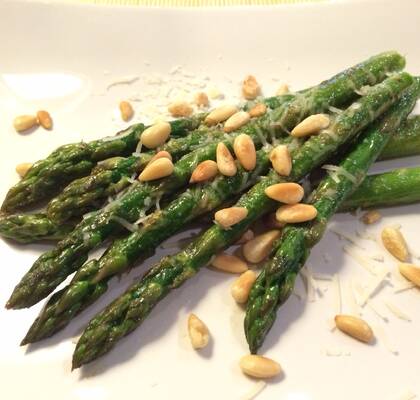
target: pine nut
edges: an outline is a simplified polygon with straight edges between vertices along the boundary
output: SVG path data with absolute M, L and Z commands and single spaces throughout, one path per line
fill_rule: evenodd
M 413 283 L 417 286 L 420 287 L 420 267 L 412 264 L 405 263 L 401 263 L 400 265 L 399 263 L 399 271 L 405 278 Z
M 237 107 L 230 105 L 226 105 L 217 108 L 209 113 L 205 119 L 204 121 L 206 125 L 210 126 L 215 125 L 226 120 L 238 111 Z
M 37 112 L 37 120 L 40 125 L 45 129 L 50 130 L 52 127 L 53 123 L 52 119 L 50 115 L 47 111 L 43 110 L 41 110 Z
M 365 321 L 360 318 L 349 315 L 335 315 L 335 323 L 338 329 L 352 337 L 360 341 L 367 343 L 371 342 L 374 336 L 371 327 Z
M 139 181 L 150 181 L 155 180 L 171 175 L 174 169 L 174 165 L 173 165 L 172 161 L 167 158 L 159 158 L 146 166 L 139 176 Z
M 170 114 L 174 117 L 186 117 L 190 116 L 193 112 L 193 109 L 190 104 L 189 104 L 185 101 L 175 101 L 168 106 L 168 110 Z
M 246 303 L 252 286 L 256 280 L 257 276 L 254 271 L 248 270 L 239 276 L 233 283 L 231 287 L 231 294 L 235 301 L 240 304 Z
M 294 204 L 299 203 L 302 199 L 304 195 L 304 191 L 303 187 L 296 183 L 281 183 L 275 184 L 270 186 L 265 189 L 265 194 L 270 198 L 277 201 L 281 202 L 285 204 Z
M 209 332 L 208 328 L 201 319 L 199 319 L 196 315 L 191 313 L 188 318 L 188 331 L 191 343 L 194 349 L 199 349 L 203 348 L 208 345 L 209 339 Z
M 141 135 L 141 140 L 142 144 L 146 146 L 147 148 L 152 149 L 157 147 L 163 144 L 167 140 L 170 135 L 171 131 L 171 125 L 167 122 L 159 122 L 147 128 Z
M 406 242 L 400 230 L 396 229 L 392 227 L 387 227 L 382 230 L 381 236 L 382 240 L 385 247 L 391 255 L 392 254 L 395 258 L 401 261 L 407 261 L 409 254 Z
M 194 183 L 206 181 L 215 177 L 218 173 L 218 169 L 217 164 L 215 161 L 211 160 L 205 160 L 197 165 L 192 174 L 190 179 L 190 183 Z
M 292 162 L 291 158 L 290 153 L 286 145 L 277 145 L 271 152 L 269 157 L 271 162 L 274 169 L 279 175 L 284 176 L 289 176 L 291 172 L 292 168 Z
M 375 210 L 371 210 L 367 212 L 359 219 L 365 224 L 372 224 L 376 222 L 381 219 L 382 216 L 379 211 Z
M 265 379 L 274 377 L 282 372 L 281 367 L 277 362 L 269 358 L 257 355 L 247 355 L 242 357 L 239 362 L 241 370 L 246 374 L 253 377 Z
M 121 117 L 123 121 L 129 121 L 132 117 L 134 113 L 134 111 L 131 105 L 128 101 L 121 101 L 119 104 L 119 106 Z
M 263 103 L 258 103 L 249 110 L 249 115 L 252 117 L 257 117 L 261 116 L 265 114 L 267 110 L 267 106 Z
M 247 264 L 242 260 L 236 256 L 222 253 L 220 253 L 215 257 L 211 263 L 212 266 L 219 270 L 235 274 L 242 273 L 248 270 Z
M 287 84 L 281 84 L 278 89 L 276 93 L 277 96 L 285 95 L 285 94 L 289 93 L 289 88 Z
M 299 204 L 288 205 L 284 205 L 280 207 L 276 212 L 276 217 L 279 222 L 288 223 L 299 223 L 309 221 L 314 219 L 317 215 L 317 210 L 313 205 L 303 204 L 299 203 Z
M 237 245 L 241 244 L 245 244 L 246 243 L 254 238 L 254 232 L 250 229 L 246 231 L 236 243 Z
M 256 165 L 256 153 L 255 146 L 250 136 L 246 134 L 240 134 L 235 138 L 233 146 L 234 152 L 238 160 L 245 170 L 250 171 L 254 169 Z
M 156 160 L 160 158 L 166 158 L 172 161 L 172 157 L 170 153 L 166 151 L 159 151 L 152 157 L 148 164 L 149 164 Z
M 244 111 L 238 111 L 238 112 L 234 114 L 225 122 L 224 127 L 224 132 L 229 133 L 238 129 L 249 122 L 250 118 L 250 116 L 248 112 Z
M 262 261 L 269 255 L 272 250 L 274 242 L 280 237 L 281 232 L 278 230 L 272 230 L 256 236 L 251 240 L 244 244 L 242 248 L 242 252 L 244 257 L 248 262 L 256 264 Z
M 207 94 L 203 92 L 199 92 L 195 94 L 194 99 L 194 103 L 199 107 L 207 107 L 209 104 L 209 100 Z
M 229 208 L 221 209 L 215 213 L 215 221 L 222 227 L 226 229 L 236 224 L 245 219 L 248 214 L 248 210 L 244 207 L 231 207 Z
M 255 77 L 251 75 L 248 75 L 244 80 L 242 86 L 242 93 L 245 99 L 249 100 L 253 100 L 254 99 L 260 94 L 261 90 L 259 85 Z
M 234 176 L 237 172 L 237 167 L 233 158 L 229 150 L 226 145 L 222 142 L 217 144 L 216 155 L 216 159 L 218 168 L 221 174 L 227 176 Z
M 31 168 L 33 164 L 31 163 L 20 163 L 22 164 L 18 164 L 15 169 L 19 176 L 23 178 L 27 173 L 30 168 Z
M 329 126 L 330 120 L 328 116 L 324 114 L 316 114 L 308 117 L 302 121 L 291 131 L 291 135 L 295 137 L 303 137 L 319 133 L 323 129 L 327 128 Z
M 22 132 L 32 128 L 38 125 L 37 117 L 32 115 L 23 115 L 16 117 L 13 122 L 14 129 L 18 132 Z

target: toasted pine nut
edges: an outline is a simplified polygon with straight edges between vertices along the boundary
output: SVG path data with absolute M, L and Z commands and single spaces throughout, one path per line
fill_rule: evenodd
M 270 229 L 278 229 L 284 227 L 285 223 L 281 222 L 279 222 L 276 218 L 276 216 L 275 211 L 274 213 L 266 214 L 263 218 L 263 222 L 266 227 Z
M 234 152 L 237 158 L 245 170 L 249 171 L 254 169 L 256 165 L 256 153 L 255 146 L 250 136 L 246 134 L 240 134 L 235 138 L 233 146 Z
M 328 115 L 322 114 L 316 114 L 308 117 L 302 121 L 291 131 L 291 135 L 295 137 L 303 137 L 319 133 L 323 129 L 328 128 L 330 121 Z
M 222 271 L 231 273 L 235 274 L 242 273 L 248 270 L 247 263 L 242 260 L 236 256 L 222 253 L 220 253 L 212 260 L 211 265 L 217 269 Z
M 413 283 L 417 286 L 420 287 L 420 267 L 412 264 L 405 263 L 401 263 L 400 265 L 399 263 L 399 271 L 405 278 Z
M 257 117 L 261 116 L 265 114 L 267 110 L 267 106 L 263 103 L 259 103 L 255 105 L 249 110 L 249 115 L 252 117 Z
M 254 99 L 260 94 L 261 90 L 259 85 L 255 77 L 251 75 L 248 75 L 244 80 L 242 86 L 242 93 L 245 99 L 249 100 L 253 100 Z
M 229 105 L 225 105 L 217 108 L 210 112 L 207 116 L 204 121 L 206 125 L 210 126 L 215 125 L 226 120 L 231 116 L 237 112 L 238 110 L 236 106 Z
M 195 94 L 194 99 L 194 103 L 199 107 L 207 107 L 209 104 L 209 100 L 207 94 L 203 92 L 199 92 Z
M 277 145 L 271 152 L 269 157 L 271 162 L 274 169 L 279 175 L 284 176 L 289 176 L 292 168 L 292 162 L 291 158 L 290 153 L 286 145 Z
M 228 133 L 238 129 L 249 122 L 250 118 L 250 116 L 248 112 L 244 111 L 238 111 L 238 112 L 234 114 L 225 122 L 224 127 L 224 131 Z
M 43 110 L 41 110 L 37 112 L 37 119 L 39 124 L 45 129 L 50 130 L 52 127 L 53 123 L 52 119 L 50 115 L 47 111 Z
M 134 111 L 131 105 L 128 101 L 121 101 L 119 104 L 119 106 L 121 117 L 123 121 L 129 121 L 132 117 L 134 113 Z
M 246 243 L 254 238 L 254 232 L 250 229 L 248 229 L 241 237 L 236 243 L 237 245 L 241 244 L 245 244 Z
M 209 340 L 209 332 L 208 328 L 201 319 L 199 319 L 196 315 L 191 313 L 188 318 L 188 331 L 191 343 L 194 349 L 199 349 L 203 348 L 208 344 Z
M 37 117 L 32 115 L 23 115 L 16 117 L 13 122 L 14 129 L 18 132 L 22 132 L 34 127 L 38 125 Z
M 232 207 L 228 208 L 222 209 L 215 213 L 215 220 L 218 224 L 224 228 L 228 228 L 238 223 L 244 219 L 248 214 L 248 210 L 244 207 Z
M 269 358 L 257 355 L 247 355 L 242 357 L 239 362 L 241 370 L 246 374 L 253 377 L 265 379 L 274 377 L 282 372 L 281 367 L 277 362 Z
M 167 122 L 157 122 L 157 123 L 147 128 L 141 135 L 140 141 L 148 148 L 152 149 L 157 147 L 163 144 L 168 138 L 171 132 L 171 125 Z
M 374 336 L 371 328 L 365 321 L 360 318 L 349 315 L 335 315 L 335 323 L 338 329 L 347 334 L 363 342 L 367 343 L 371 342 Z
M 152 157 L 148 164 L 149 164 L 156 160 L 160 158 L 166 158 L 172 161 L 172 157 L 170 153 L 166 151 L 159 151 Z
M 371 210 L 367 212 L 359 219 L 365 224 L 372 224 L 376 222 L 381 219 L 382 216 L 379 211 L 375 210 Z
M 222 142 L 217 144 L 216 155 L 216 159 L 218 168 L 221 174 L 227 176 L 234 176 L 237 172 L 237 167 L 233 158 L 229 150 L 226 145 Z
M 139 181 L 150 181 L 155 180 L 171 175 L 174 169 L 174 165 L 173 165 L 172 161 L 167 158 L 160 158 L 148 164 L 138 177 Z
M 313 205 L 303 204 L 299 203 L 299 204 L 288 205 L 284 205 L 278 208 L 276 212 L 276 217 L 279 222 L 288 223 L 297 223 L 309 221 L 313 219 L 317 216 L 317 210 Z
M 236 302 L 242 304 L 247 302 L 248 298 L 251 288 L 255 281 L 257 277 L 254 271 L 248 270 L 239 276 L 233 283 L 231 287 L 231 294 Z
M 19 176 L 23 178 L 31 167 L 32 167 L 33 164 L 31 163 L 20 163 L 22 164 L 18 164 L 15 169 Z
M 256 236 L 251 240 L 246 243 L 242 247 L 242 252 L 244 257 L 247 261 L 255 264 L 260 262 L 264 260 L 270 253 L 272 249 L 274 243 L 280 236 L 281 232 L 278 230 L 272 230 Z
M 277 96 L 279 96 L 289 93 L 289 88 L 287 84 L 281 84 L 278 89 L 276 93 Z
M 193 112 L 193 109 L 189 103 L 185 101 L 175 101 L 168 106 L 168 110 L 173 117 L 186 117 L 190 116 Z
M 294 204 L 299 203 L 302 199 L 304 195 L 304 190 L 302 186 L 296 183 L 278 183 L 280 184 L 275 184 L 268 187 L 265 190 L 266 195 L 270 198 L 285 204 Z
M 385 247 L 391 255 L 392 254 L 395 258 L 401 261 L 407 261 L 409 254 L 405 240 L 400 230 L 396 229 L 392 227 L 387 227 L 382 230 L 381 236 L 382 240 Z
M 206 181 L 213 178 L 217 175 L 218 171 L 217 163 L 215 161 L 211 160 L 205 160 L 197 165 L 192 174 L 190 179 L 190 183 L 194 183 Z

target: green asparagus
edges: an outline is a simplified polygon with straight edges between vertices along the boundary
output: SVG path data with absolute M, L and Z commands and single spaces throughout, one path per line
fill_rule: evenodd
M 55 224 L 44 214 L 39 213 L 27 215 L 23 214 L 17 215 L 6 215 L 0 217 L 0 231 L 2 236 L 6 238 L 12 239 L 20 243 L 30 243 L 41 240 L 61 240 L 73 230 L 75 225 L 72 221 L 68 221 L 64 224 Z
M 162 179 L 156 183 L 134 184 L 117 200 L 101 211 L 95 213 L 82 221 L 66 239 L 58 243 L 55 249 L 43 254 L 36 262 L 16 287 L 6 305 L 7 308 L 22 308 L 31 306 L 46 296 L 70 274 L 76 270 L 86 261 L 89 251 L 104 241 L 118 226 L 118 220 L 134 222 L 158 199 L 187 184 L 192 172 L 199 162 L 215 158 L 216 143 L 212 143 L 184 156 L 175 166 L 174 172 L 170 177 Z M 251 136 L 257 146 L 267 139 L 263 135 L 270 137 L 280 135 L 289 130 L 309 114 L 326 111 L 330 106 L 336 106 L 346 102 L 352 97 L 355 89 L 382 79 L 389 67 L 389 60 L 399 59 L 398 65 L 403 66 L 404 59 L 394 53 L 385 53 L 374 57 L 339 74 L 325 83 L 308 91 L 268 113 L 260 119 L 251 122 L 235 134 L 246 133 Z M 384 85 L 373 86 L 357 106 L 375 98 L 376 103 L 372 105 L 372 115 L 378 115 L 396 100 L 389 95 L 393 92 L 397 98 L 403 89 L 411 84 L 412 78 L 409 74 L 401 73 L 386 79 Z M 231 135 L 222 142 L 231 147 L 235 135 Z M 313 160 L 302 160 L 302 166 L 311 167 Z M 351 114 L 359 114 L 358 109 L 350 109 Z M 379 104 L 382 108 L 378 109 L 375 105 Z
M 403 168 L 384 173 L 372 175 L 368 176 L 351 196 L 340 206 L 340 211 L 350 210 L 360 208 L 385 207 L 401 205 L 413 203 L 420 201 L 420 166 L 413 168 Z
M 271 146 L 257 151 L 257 167 L 251 172 L 247 172 L 238 164 L 238 172 L 233 178 L 220 175 L 210 182 L 193 186 L 174 199 L 168 206 L 151 214 L 144 223 L 143 227 L 124 238 L 115 241 L 99 260 L 91 260 L 78 271 L 68 286 L 51 297 L 29 330 L 21 344 L 34 342 L 50 336 L 63 327 L 80 312 L 97 299 L 107 288 L 107 281 L 114 275 L 124 273 L 140 256 L 144 257 L 153 252 L 156 247 L 166 239 L 178 231 L 190 221 L 218 207 L 231 197 L 242 192 L 257 181 L 258 177 L 266 173 L 270 164 L 268 157 Z M 291 141 L 288 137 L 284 142 Z
M 251 353 L 256 353 L 261 346 L 267 334 L 275 321 L 277 310 L 287 299 L 293 290 L 295 278 L 309 255 L 311 249 L 322 237 L 328 222 L 348 195 L 362 182 L 369 168 L 383 149 L 389 139 L 401 122 L 412 111 L 420 91 L 420 79 L 416 79 L 414 84 L 408 89 L 399 102 L 394 105 L 383 117 L 367 130 L 361 141 L 340 164 L 335 177 L 327 176 L 312 194 L 310 202 L 318 211 L 316 219 L 307 223 L 289 225 L 283 230 L 282 239 L 276 250 L 273 258 L 266 264 L 250 292 L 244 325 L 245 333 Z
M 265 189 L 275 183 L 286 181 L 273 171 L 264 177 L 247 193 L 242 196 L 235 206 L 244 207 L 248 210 L 247 216 L 240 222 L 226 230 L 215 224 L 196 240 L 176 255 L 164 258 L 147 273 L 140 281 L 133 284 L 126 292 L 107 307 L 90 322 L 78 342 L 73 358 L 73 368 L 77 368 L 108 352 L 118 340 L 132 331 L 145 319 L 155 305 L 173 289 L 179 286 L 194 275 L 200 268 L 209 263 L 214 254 L 235 242 L 251 224 L 264 214 L 274 209 L 276 203 L 265 195 Z M 403 90 L 410 86 L 414 80 L 407 74 L 403 73 L 389 78 L 382 83 L 372 88 L 367 95 L 352 105 L 332 122 L 331 127 L 306 141 L 293 155 L 293 168 L 288 180 L 298 181 L 328 158 L 343 144 L 354 137 L 364 128 L 390 107 L 401 95 Z
M 110 137 L 86 143 L 77 143 L 61 146 L 44 159 L 37 162 L 33 165 L 23 179 L 9 190 L 1 207 L 2 211 L 10 213 L 28 207 L 53 196 L 69 183 L 75 179 L 85 176 L 90 172 L 97 162 L 111 157 L 128 155 L 135 151 L 141 134 L 146 127 L 142 124 L 135 124 L 120 132 L 114 137 Z M 175 120 L 171 122 L 171 133 L 173 137 L 181 137 L 198 127 L 206 114 L 198 114 L 190 118 Z

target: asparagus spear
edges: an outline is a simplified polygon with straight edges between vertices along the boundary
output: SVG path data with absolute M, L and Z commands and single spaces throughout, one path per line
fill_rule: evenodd
M 140 281 L 135 283 L 122 295 L 91 320 L 78 342 L 73 358 L 73 369 L 93 360 L 109 351 L 117 341 L 135 329 L 147 316 L 155 305 L 173 289 L 179 286 L 210 261 L 213 255 L 236 241 L 255 220 L 275 207 L 275 202 L 265 195 L 265 189 L 272 184 L 285 181 L 272 171 L 247 193 L 242 196 L 236 205 L 247 209 L 248 213 L 246 217 L 227 231 L 215 224 L 196 240 L 176 255 L 164 258 L 149 271 Z M 381 114 L 401 96 L 401 91 L 411 85 L 412 78 L 404 73 L 390 78 L 373 88 L 369 93 L 338 116 L 328 131 L 324 131 L 306 141 L 293 155 L 293 168 L 289 180 L 296 182 L 334 153 L 338 147 L 353 137 Z M 402 81 L 407 82 L 401 85 Z
M 383 160 L 387 159 L 417 155 L 420 153 L 420 116 L 416 116 L 408 118 L 394 134 L 389 141 L 387 145 L 382 152 L 379 159 Z
M 98 161 L 111 157 L 128 155 L 135 151 L 141 134 L 146 127 L 142 124 L 135 124 L 120 132 L 114 137 L 106 138 L 86 143 L 75 143 L 62 146 L 55 150 L 46 158 L 35 163 L 22 180 L 9 190 L 1 208 L 5 212 L 11 212 L 28 207 L 42 200 L 48 199 L 73 180 L 87 175 Z M 181 137 L 198 127 L 207 114 L 198 114 L 192 117 L 171 121 L 171 133 L 173 137 Z
M 0 217 L 0 231 L 2 236 L 16 241 L 22 243 L 31 243 L 40 240 L 57 240 L 62 239 L 74 229 L 75 224 L 69 221 L 65 224 L 54 224 L 45 214 L 37 213 L 39 214 L 23 215 L 8 215 Z
M 58 244 L 56 248 L 42 255 L 18 284 L 7 303 L 6 308 L 21 308 L 31 306 L 47 295 L 70 274 L 79 268 L 87 258 L 87 253 L 106 239 L 118 226 L 116 219 L 134 222 L 147 210 L 146 201 L 151 204 L 157 199 L 187 184 L 193 170 L 199 162 L 215 158 L 216 143 L 201 147 L 184 157 L 176 163 L 174 172 L 170 177 L 162 179 L 158 183 L 134 184 L 115 202 L 81 222 L 69 236 Z M 249 123 L 241 131 L 251 136 L 257 145 L 261 145 L 265 135 L 274 136 L 290 129 L 309 114 L 325 111 L 329 106 L 343 104 L 351 98 L 355 89 L 377 80 L 381 80 L 389 67 L 389 60 L 398 58 L 400 66 L 404 64 L 403 58 L 393 53 L 385 53 L 374 57 L 339 74 L 334 78 L 284 104 L 280 107 L 268 113 L 260 119 Z M 384 88 L 398 96 L 400 91 L 411 84 L 412 79 L 410 75 L 403 73 L 387 79 L 385 85 L 379 85 L 370 90 L 373 97 L 378 96 L 377 104 L 385 108 L 395 100 L 389 94 L 383 93 Z M 231 146 L 235 134 L 230 136 L 223 141 L 227 146 Z M 374 111 L 372 115 L 380 111 L 373 105 Z M 308 165 L 312 164 L 311 160 L 307 160 Z
M 386 173 L 366 177 L 361 185 L 340 208 L 341 211 L 359 208 L 394 206 L 412 203 L 420 201 L 420 192 L 416 189 L 420 188 L 420 173 L 417 168 L 407 169 L 403 168 Z M 40 240 L 61 240 L 75 227 L 73 222 L 62 225 L 55 223 L 44 214 L 39 214 L 27 215 L 22 214 L 0 217 L 0 235 L 22 243 L 30 243 Z M 399 129 L 393 135 L 377 159 L 383 159 L 416 155 L 420 154 L 420 116 L 414 116 L 403 123 Z M 104 196 L 115 194 L 120 191 L 129 180 L 130 173 L 119 170 L 119 162 L 114 165 L 121 175 L 121 179 L 114 183 L 110 183 L 101 190 L 95 192 Z M 111 160 L 107 160 L 97 171 L 101 175 L 94 178 L 96 167 L 89 177 L 81 178 L 81 182 L 92 180 L 103 183 L 109 177 L 108 166 L 111 170 Z M 75 216 L 84 209 L 76 205 L 71 215 Z M 85 184 L 80 192 L 85 194 L 90 184 Z M 61 204 L 65 204 L 70 201 L 61 196 L 55 199 L 62 198 Z M 75 189 L 71 194 L 75 193 L 76 199 L 78 191 Z M 59 202 L 54 200 L 58 207 Z M 144 153 L 142 157 L 148 157 Z M 68 185 L 68 189 L 74 184 Z M 120 162 L 125 162 L 123 158 Z M 87 200 L 84 195 L 83 200 Z M 95 201 L 99 199 L 94 197 Z
M 69 285 L 51 297 L 29 330 L 21 344 L 34 342 L 50 336 L 63 327 L 73 318 L 106 291 L 108 282 L 112 276 L 126 271 L 140 256 L 144 257 L 152 253 L 159 244 L 178 231 L 190 221 L 218 207 L 231 197 L 243 191 L 257 181 L 258 177 L 266 173 L 270 164 L 268 157 L 271 146 L 257 151 L 257 167 L 251 172 L 246 171 L 239 164 L 237 175 L 230 177 L 220 175 L 210 182 L 193 186 L 174 199 L 168 206 L 151 214 L 142 228 L 124 238 L 115 241 L 99 260 L 91 260 L 78 271 Z M 290 137 L 283 142 L 290 141 Z
M 363 138 L 340 164 L 340 169 L 347 173 L 338 175 L 335 179 L 328 175 L 311 195 L 311 202 L 318 211 L 316 219 L 307 223 L 289 225 L 284 229 L 281 242 L 275 251 L 274 257 L 266 264 L 250 292 L 244 325 L 245 333 L 251 353 L 256 353 L 261 346 L 276 317 L 276 313 L 281 304 L 285 302 L 292 292 L 296 276 L 309 255 L 311 249 L 322 237 L 328 222 L 346 198 L 363 180 L 369 168 L 378 156 L 393 133 L 400 123 L 412 110 L 420 92 L 420 79 L 416 79 L 414 84 L 408 89 L 399 102 L 394 105 L 382 118 L 366 131 Z
M 420 167 L 403 168 L 384 173 L 368 176 L 351 196 L 340 206 L 340 211 L 344 211 L 359 208 L 385 207 L 401 205 L 413 203 L 420 201 Z

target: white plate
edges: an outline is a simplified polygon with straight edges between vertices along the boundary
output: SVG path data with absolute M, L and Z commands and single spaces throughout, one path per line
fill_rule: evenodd
M 143 78 L 155 74 L 172 77 L 166 87 L 179 75 L 168 74 L 174 66 L 181 65 L 188 71 L 200 82 L 209 75 L 211 84 L 220 88 L 235 101 L 240 79 L 252 72 L 262 83 L 266 95 L 273 93 L 280 82 L 288 82 L 295 89 L 314 84 L 349 66 L 383 50 L 396 49 L 407 56 L 409 72 L 420 73 L 419 39 L 420 33 L 420 4 L 414 0 L 401 2 L 339 3 L 252 8 L 194 9 L 155 9 L 2 1 L 0 5 L 0 67 L 1 197 L 17 179 L 14 168 L 17 163 L 42 158 L 60 144 L 112 134 L 120 124 L 113 117 L 118 100 L 136 95 L 146 97 L 145 90 L 160 90 Z M 145 323 L 106 356 L 81 371 L 69 372 L 73 344 L 72 337 L 77 336 L 86 322 L 144 270 L 144 265 L 119 281 L 114 280 L 109 293 L 58 335 L 28 350 L 17 345 L 42 305 L 23 311 L 0 311 L 0 353 L 1 399 L 82 399 L 97 400 L 128 398 L 151 399 L 238 399 L 255 386 L 255 381 L 242 376 L 237 361 L 247 350 L 242 331 L 243 311 L 233 303 L 228 291 L 233 277 L 205 269 L 196 277 L 159 304 Z M 281 362 L 285 372 L 285 378 L 270 383 L 260 395 L 260 399 L 398 399 L 406 390 L 420 394 L 418 374 L 420 319 L 418 290 L 395 296 L 388 286 L 375 299 L 390 320 L 384 324 L 368 308 L 364 314 L 370 322 L 381 325 L 399 352 L 397 356 L 389 353 L 381 337 L 374 346 L 365 346 L 339 333 L 329 331 L 326 322 L 334 313 L 332 285 L 316 302 L 301 302 L 294 296 L 281 309 L 277 320 L 263 348 L 263 353 Z M 338 273 L 345 289 L 350 277 L 368 278 L 362 268 L 342 252 L 342 244 L 333 233 L 327 233 L 321 244 L 314 249 L 310 263 L 315 272 Z M 14 246 L 1 241 L 2 275 L 0 282 L 0 303 L 4 304 L 17 281 L 46 246 Z M 418 248 L 419 205 L 384 210 L 384 221 L 368 229 L 376 236 L 384 224 L 400 223 L 411 247 Z M 41 108 L 50 109 L 56 126 L 51 133 L 39 129 L 29 135 L 17 135 L 10 126 L 13 116 Z M 212 343 L 209 349 L 198 353 L 191 349 L 186 334 L 186 315 L 192 311 L 202 317 L 211 329 Z M 413 317 L 411 324 L 397 319 L 384 308 L 381 300 L 388 297 Z M 344 232 L 352 233 L 361 226 L 353 216 L 341 215 L 333 220 Z M 141 79 L 132 85 L 113 87 L 104 94 L 107 83 L 119 76 L 139 75 Z M 378 164 L 374 169 L 419 164 L 418 158 Z M 352 354 L 339 357 L 326 356 L 325 351 L 333 348 Z M 377 253 L 382 251 L 380 245 L 361 239 L 362 244 Z M 147 105 L 137 103 L 138 118 L 144 118 Z M 395 261 L 386 255 L 385 264 L 395 269 Z M 349 311 L 349 302 L 344 294 L 344 311 Z M 332 258 L 328 264 L 323 257 L 326 252 Z

